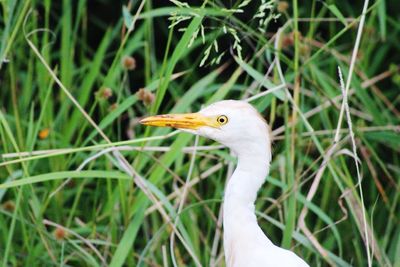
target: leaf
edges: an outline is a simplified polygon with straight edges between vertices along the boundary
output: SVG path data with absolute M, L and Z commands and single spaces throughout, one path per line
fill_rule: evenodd
M 118 245 L 118 246 L 111 260 L 110 267 L 118 267 L 123 265 L 129 253 L 136 238 L 139 229 L 142 225 L 142 221 L 146 207 L 143 205 L 137 212 L 124 233 L 122 238 Z
M 332 4 L 328 5 L 323 2 L 322 3 L 340 20 L 346 27 L 348 26 L 347 22 L 345 18 L 340 11 L 336 6 L 337 5 Z
M 106 55 L 107 49 L 111 41 L 111 31 L 107 31 L 102 40 L 93 59 L 88 72 L 85 76 L 85 78 L 80 88 L 78 99 L 77 99 L 82 107 L 86 105 L 90 97 L 91 91 L 96 81 L 101 73 L 102 64 Z M 82 114 L 78 109 L 74 109 L 74 110 L 69 121 L 69 125 L 66 130 L 65 136 L 65 140 L 70 141 L 77 128 L 81 125 L 81 120 Z
M 129 180 L 133 178 L 124 173 L 116 171 L 65 171 L 63 172 L 55 172 L 38 175 L 29 177 L 0 184 L 0 189 L 16 187 L 31 184 L 48 181 L 54 180 L 58 180 L 70 178 L 107 178 Z
M 198 30 L 202 21 L 203 15 L 199 17 L 194 17 L 193 19 L 187 28 L 185 32 L 176 46 L 174 51 L 168 61 L 166 68 L 165 74 L 163 73 L 165 78 L 161 81 L 160 87 L 157 91 L 156 98 L 153 105 L 152 109 L 152 113 L 155 114 L 158 110 L 160 106 L 168 87 L 170 80 L 170 78 L 178 61 L 179 61 L 187 49 L 189 43 L 194 32 Z
M 123 6 L 122 11 L 124 22 L 125 25 L 128 30 L 131 31 L 133 27 L 133 22 L 132 24 L 133 20 L 132 15 L 131 16 L 130 12 L 126 6 Z
M 386 18 L 387 20 L 386 11 L 386 1 L 384 0 L 380 0 L 378 6 L 378 17 L 377 15 L 379 22 L 379 31 L 382 39 L 385 40 L 386 38 L 387 33 Z
M 274 84 L 267 79 L 263 75 L 248 64 L 242 60 L 237 57 L 235 57 L 236 62 L 252 77 L 259 83 L 264 87 L 269 90 L 273 89 L 274 88 L 278 86 Z M 285 95 L 283 91 L 282 90 L 272 92 L 273 96 L 274 95 L 279 99 L 283 101 L 285 99 Z

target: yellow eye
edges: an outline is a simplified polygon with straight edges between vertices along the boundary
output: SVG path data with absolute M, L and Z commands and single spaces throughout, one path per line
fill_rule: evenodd
M 223 115 L 222 115 L 217 118 L 217 122 L 221 125 L 225 125 L 228 121 L 228 120 L 227 116 Z

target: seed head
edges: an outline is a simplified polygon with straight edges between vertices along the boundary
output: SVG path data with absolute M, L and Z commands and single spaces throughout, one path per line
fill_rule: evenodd
M 50 129 L 49 128 L 45 128 L 41 130 L 40 130 L 38 134 L 39 138 L 42 139 L 42 140 L 47 138 L 50 132 Z
M 63 228 L 59 227 L 58 227 L 54 230 L 53 234 L 55 238 L 56 239 L 60 241 L 64 240 L 67 236 L 68 234 Z
M 288 2 L 284 1 L 279 1 L 277 5 L 277 11 L 280 13 L 282 13 L 286 11 L 289 7 L 289 6 Z
M 125 69 L 130 70 L 134 70 L 136 67 L 136 62 L 135 58 L 134 58 L 130 56 L 124 56 L 122 60 L 122 65 Z
M 103 87 L 101 88 L 95 93 L 97 98 L 100 100 L 108 100 L 113 94 L 112 89 L 107 87 Z
M 140 100 L 147 106 L 151 105 L 153 103 L 155 96 L 154 94 L 147 90 L 143 88 L 142 88 L 137 92 L 137 96 L 139 100 Z
M 2 204 L 3 209 L 9 212 L 13 212 L 15 209 L 15 203 L 11 200 L 10 200 L 6 201 L 6 202 Z

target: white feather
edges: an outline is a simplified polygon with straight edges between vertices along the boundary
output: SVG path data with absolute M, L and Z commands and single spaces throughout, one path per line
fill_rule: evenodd
M 274 245 L 263 232 L 257 223 L 254 204 L 258 191 L 263 184 L 268 173 L 271 159 L 271 145 L 268 125 L 251 105 L 246 102 L 240 101 L 228 100 L 218 102 L 200 111 L 201 114 L 210 117 L 224 115 L 228 117 L 228 122 L 219 129 L 205 126 L 193 132 L 212 139 L 229 147 L 238 156 L 238 166 L 229 181 L 225 190 L 224 203 L 224 247 L 227 267 L 305 267 L 310 266 L 294 253 Z

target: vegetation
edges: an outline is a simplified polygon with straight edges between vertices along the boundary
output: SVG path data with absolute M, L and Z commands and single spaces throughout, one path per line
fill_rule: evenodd
M 275 243 L 293 250 L 312 266 L 400 266 L 400 178 L 400 90 L 399 54 L 400 22 L 396 1 L 293 1 L 244 0 L 240 1 L 99 1 L 1 0 L 0 17 L 0 263 L 7 266 L 224 266 L 221 232 L 221 203 L 225 181 L 235 162 L 229 151 L 210 141 L 168 129 L 145 128 L 137 123 L 140 118 L 150 114 L 198 111 L 202 106 L 223 99 L 248 99 L 267 119 L 274 135 L 273 158 L 270 175 L 258 198 L 256 207 L 261 227 Z M 343 74 L 342 88 L 338 66 Z

